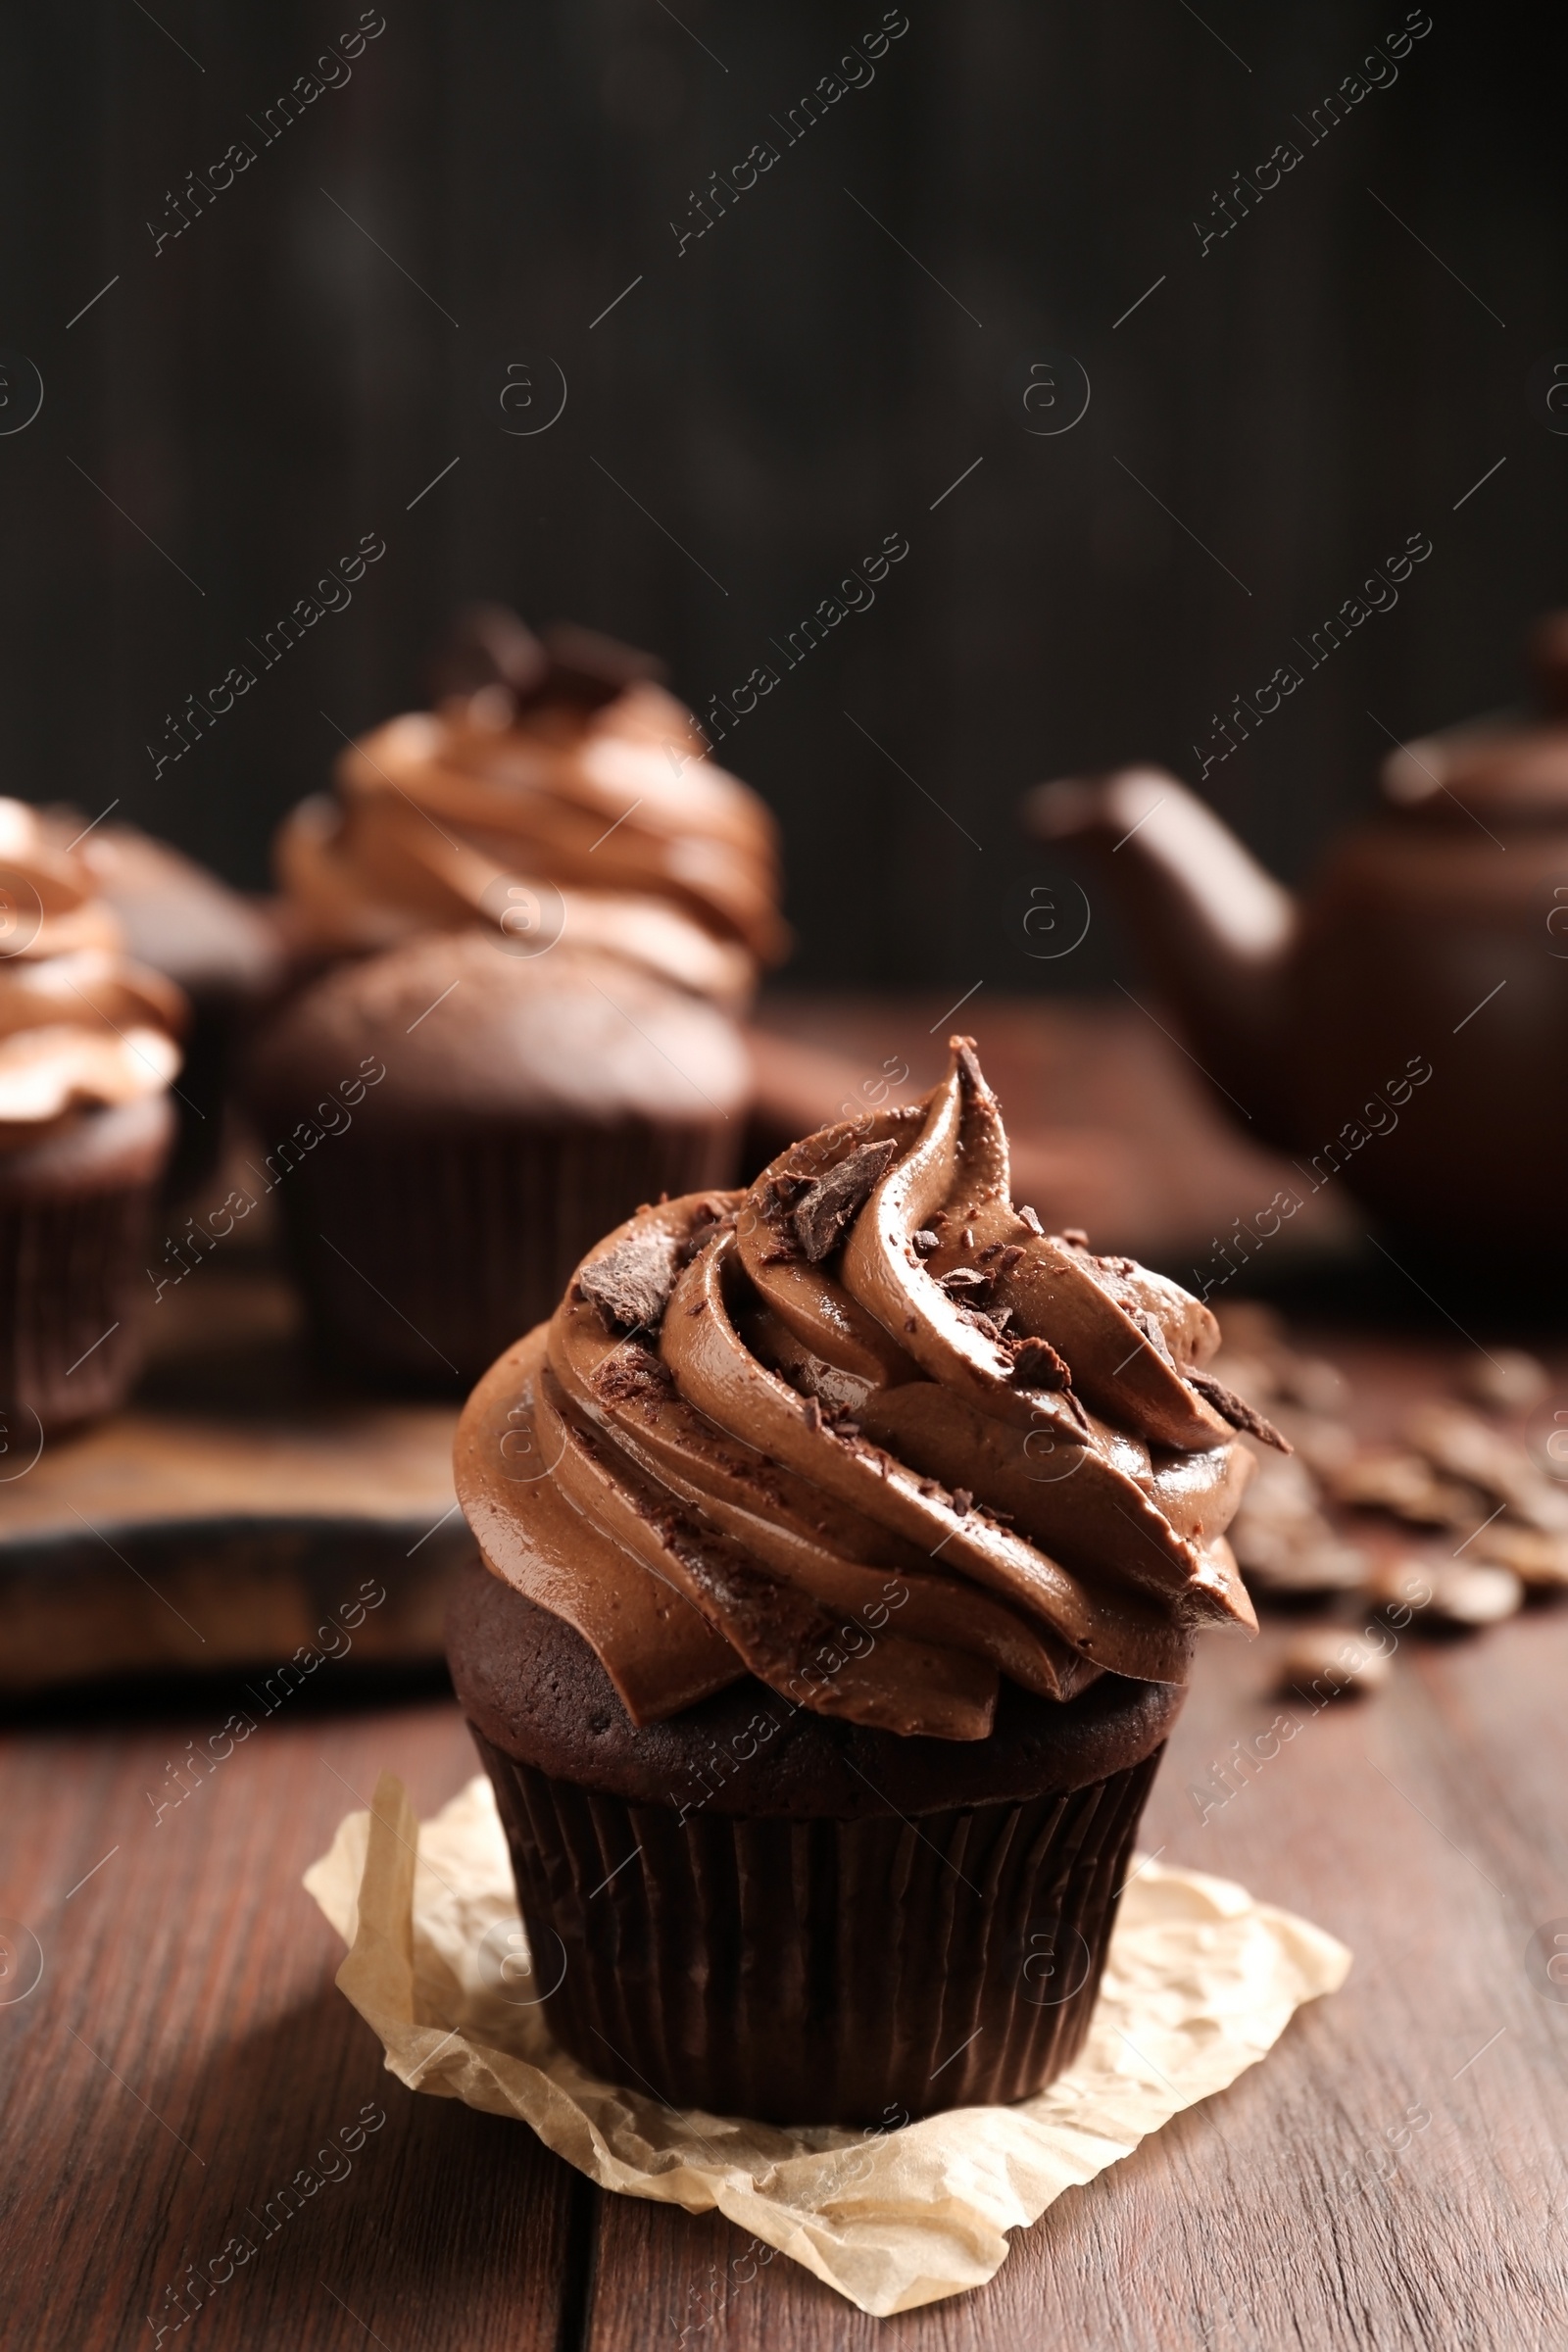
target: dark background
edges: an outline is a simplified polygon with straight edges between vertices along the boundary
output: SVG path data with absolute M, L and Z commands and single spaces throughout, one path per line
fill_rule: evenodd
M 770 8 L 632 0 L 514 7 L 385 0 L 386 30 L 271 146 L 251 125 L 359 9 L 108 0 L 98 7 L 11 10 L 0 109 L 5 235 L 0 343 L 42 372 L 42 413 L 0 442 L 6 556 L 0 789 L 127 814 L 254 886 L 281 810 L 323 781 L 338 738 L 419 699 L 423 650 L 457 602 L 483 593 L 655 647 L 694 704 L 730 689 L 889 531 L 911 543 L 869 612 L 849 617 L 720 748 L 784 819 L 800 980 L 1078 987 L 1109 971 L 1106 926 L 1063 964 L 1025 957 L 1016 907 L 1041 864 L 1014 821 L 1020 789 L 1075 765 L 1152 756 L 1192 777 L 1212 711 L 1257 684 L 1412 531 L 1435 543 L 1393 612 L 1371 618 L 1206 789 L 1279 871 L 1301 873 L 1332 827 L 1370 799 L 1385 726 L 1402 733 L 1518 695 L 1523 624 L 1568 589 L 1560 554 L 1568 446 L 1530 413 L 1526 375 L 1568 338 L 1561 52 L 1531 23 L 1443 5 L 1397 73 L 1315 147 L 1298 125 L 1405 10 L 1155 0 L 1121 6 L 909 3 L 908 32 L 705 237 L 675 252 L 694 187 L 737 163 L 882 15 L 877 5 Z M 367 531 L 385 536 L 387 556 L 186 758 L 154 781 L 147 745 Z M 1093 384 L 1088 415 L 1056 438 L 1026 432 L 1020 370 L 1046 352 L 1075 354 Z M 1287 136 L 1304 160 L 1204 258 L 1192 221 Z M 156 256 L 148 223 L 237 136 L 260 150 L 252 167 Z M 541 417 L 559 395 L 552 358 L 569 389 L 560 421 L 527 439 L 500 429 L 499 368 L 529 363 Z

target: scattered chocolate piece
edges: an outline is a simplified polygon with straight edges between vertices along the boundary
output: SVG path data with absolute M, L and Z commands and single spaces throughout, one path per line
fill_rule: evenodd
M 1552 1383 L 1544 1366 L 1534 1356 L 1521 1349 L 1499 1348 L 1494 1353 L 1483 1356 L 1469 1370 L 1462 1385 L 1465 1393 L 1475 1402 L 1498 1412 L 1524 1414 L 1534 1409 L 1548 1394 Z
M 1478 1530 L 1469 1543 L 1468 1556 L 1477 1563 L 1488 1561 L 1514 1571 L 1530 1593 L 1543 1595 L 1568 1589 L 1568 1537 L 1514 1525 L 1504 1516 Z
M 1280 1694 L 1307 1697 L 1315 1704 L 1324 1700 L 1366 1695 L 1387 1684 L 1391 1669 L 1391 1654 L 1364 1636 L 1333 1626 L 1303 1631 L 1293 1640 L 1282 1660 L 1279 1685 Z
M 1369 1581 L 1369 1593 L 1377 1608 L 1431 1631 L 1472 1631 L 1499 1622 L 1517 1612 L 1525 1598 L 1521 1579 L 1508 1568 L 1461 1562 L 1407 1559 L 1388 1562 L 1374 1571 Z M 1411 1611 L 1411 1620 L 1401 1617 L 1404 1610 Z
M 1463 1408 L 1435 1400 L 1418 1406 L 1408 1415 L 1404 1433 L 1409 1444 L 1439 1471 L 1469 1483 L 1496 1503 L 1506 1504 L 1517 1519 L 1544 1532 L 1568 1533 L 1568 1494 L 1538 1469 L 1524 1446 L 1515 1439 Z
M 927 1255 L 937 1250 L 941 1247 L 939 1236 L 928 1230 L 922 1229 L 911 1235 L 911 1244 L 914 1250 L 922 1255 Z
M 1207 1373 L 1194 1368 L 1185 1373 L 1187 1384 L 1201 1396 L 1233 1427 L 1248 1432 L 1288 1456 L 1294 1449 L 1288 1440 L 1266 1419 L 1251 1406 Z
M 1422 1455 L 1399 1447 L 1366 1447 L 1352 1457 L 1330 1481 L 1334 1498 L 1351 1508 L 1383 1510 L 1416 1525 L 1456 1528 L 1475 1523 L 1480 1515 L 1475 1489 L 1438 1476 Z
M 1021 1222 L 1036 1236 L 1043 1237 L 1044 1229 L 1037 1213 L 1033 1207 L 1026 1204 L 1017 1207 L 1016 1212 Z
M 1257 1468 L 1228 1533 L 1248 1583 L 1266 1595 L 1286 1599 L 1359 1589 L 1364 1581 L 1369 1561 L 1362 1548 L 1343 1541 L 1319 1507 L 1317 1485 L 1300 1459 L 1271 1452 L 1257 1457 Z
M 814 1263 L 825 1257 L 896 1157 L 899 1150 L 897 1139 L 890 1138 L 858 1147 L 808 1188 L 793 1209 L 794 1232 L 808 1260 Z
M 1011 1369 L 1011 1379 L 1017 1386 L 1056 1390 L 1069 1390 L 1071 1377 L 1069 1367 L 1050 1342 L 1037 1336 L 1029 1335 L 1017 1342 Z
M 582 1269 L 579 1278 L 584 1294 L 598 1306 L 609 1324 L 617 1329 L 659 1328 L 678 1271 L 679 1239 L 662 1227 L 649 1223 L 635 1225 L 611 1250 Z

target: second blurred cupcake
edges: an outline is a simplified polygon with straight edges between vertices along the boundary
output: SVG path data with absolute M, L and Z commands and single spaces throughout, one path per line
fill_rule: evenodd
M 708 759 L 691 714 L 657 683 L 653 659 L 585 630 L 557 625 L 540 641 L 505 609 L 481 606 L 463 616 L 433 667 L 438 709 L 397 717 L 351 745 L 336 764 L 337 797 L 309 799 L 293 811 L 278 834 L 277 867 L 302 954 L 309 959 L 382 948 L 417 932 L 489 924 L 526 942 L 554 922 L 575 946 L 593 947 L 733 1009 L 748 1003 L 761 968 L 781 959 L 789 940 L 779 915 L 776 827 L 762 801 Z
M 121 1401 L 139 1363 L 139 1321 L 151 1301 L 144 1255 L 149 1221 L 176 1130 L 170 1089 L 178 1069 L 186 1006 L 177 987 L 123 956 L 120 924 L 93 893 L 92 874 L 64 833 L 20 802 L 0 799 L 0 1442 L 21 1458 L 33 1441 L 103 1412 Z
M 649 660 L 582 630 L 553 629 L 541 644 L 511 614 L 483 608 L 461 623 L 438 667 L 439 710 L 396 719 L 351 747 L 337 765 L 338 799 L 304 803 L 281 830 L 277 858 L 304 962 L 327 965 L 265 1030 L 252 1060 L 247 1100 L 281 1169 L 279 1194 L 324 1351 L 364 1378 L 469 1384 L 518 1328 L 543 1316 L 590 1241 L 644 1201 L 732 1179 L 740 1155 L 751 1071 L 734 1014 L 782 947 L 772 817 L 753 793 L 709 763 L 690 713 L 653 682 Z

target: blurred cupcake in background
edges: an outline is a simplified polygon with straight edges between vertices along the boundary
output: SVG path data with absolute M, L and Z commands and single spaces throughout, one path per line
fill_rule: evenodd
M 316 957 L 383 949 L 416 932 L 489 925 L 523 943 L 555 928 L 575 946 L 606 953 L 734 1010 L 751 1001 L 761 969 L 782 960 L 789 940 L 780 916 L 777 827 L 761 800 L 710 760 L 691 713 L 662 687 L 657 661 L 588 630 L 558 624 L 539 639 L 505 608 L 482 606 L 462 615 L 432 665 L 435 710 L 397 717 L 352 744 L 336 763 L 336 797 L 313 797 L 294 810 L 277 837 L 276 866 L 303 954 Z
M 352 745 L 337 764 L 337 796 L 306 802 L 283 824 L 276 858 L 302 960 L 318 971 L 259 1037 L 246 1087 L 251 1113 L 291 1165 L 278 1193 L 322 1351 L 360 1378 L 468 1385 L 518 1330 L 546 1315 L 585 1249 L 642 1202 L 732 1180 L 740 1165 L 752 1071 L 736 1018 L 789 939 L 777 909 L 776 827 L 758 796 L 711 764 L 690 713 L 658 684 L 652 660 L 584 630 L 557 626 L 540 641 L 505 610 L 478 607 L 460 621 L 435 664 L 436 710 L 397 718 Z M 333 1106 L 361 1076 L 367 1088 L 347 1126 Z
M 226 1112 L 238 1054 L 250 1023 L 282 986 L 285 964 L 277 931 L 249 901 L 179 851 L 128 824 L 97 827 L 81 842 L 81 855 L 104 901 L 120 922 L 126 950 L 141 964 L 176 983 L 190 1005 L 176 1106 L 180 1125 L 166 1185 L 171 1196 L 185 1200 L 217 1169 L 225 1139 Z
M 124 956 L 121 922 L 95 892 L 92 872 L 63 824 L 12 800 L 0 800 L 0 1401 L 8 1450 L 101 1413 L 122 1400 L 139 1363 L 139 1324 L 149 1294 L 144 1263 L 149 1221 L 177 1132 L 170 1088 L 179 1070 L 187 1005 L 175 984 Z

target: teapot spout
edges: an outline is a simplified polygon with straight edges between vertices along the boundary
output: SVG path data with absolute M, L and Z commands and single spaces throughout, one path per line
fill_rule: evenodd
M 1025 827 L 1039 840 L 1054 844 L 1082 840 L 1099 859 L 1129 918 L 1137 944 L 1204 1073 L 1265 1133 L 1278 1134 L 1281 1121 L 1276 1109 L 1280 981 L 1297 930 L 1294 901 L 1198 797 L 1167 771 L 1138 766 L 1088 779 L 1066 779 L 1038 786 L 1025 798 Z

